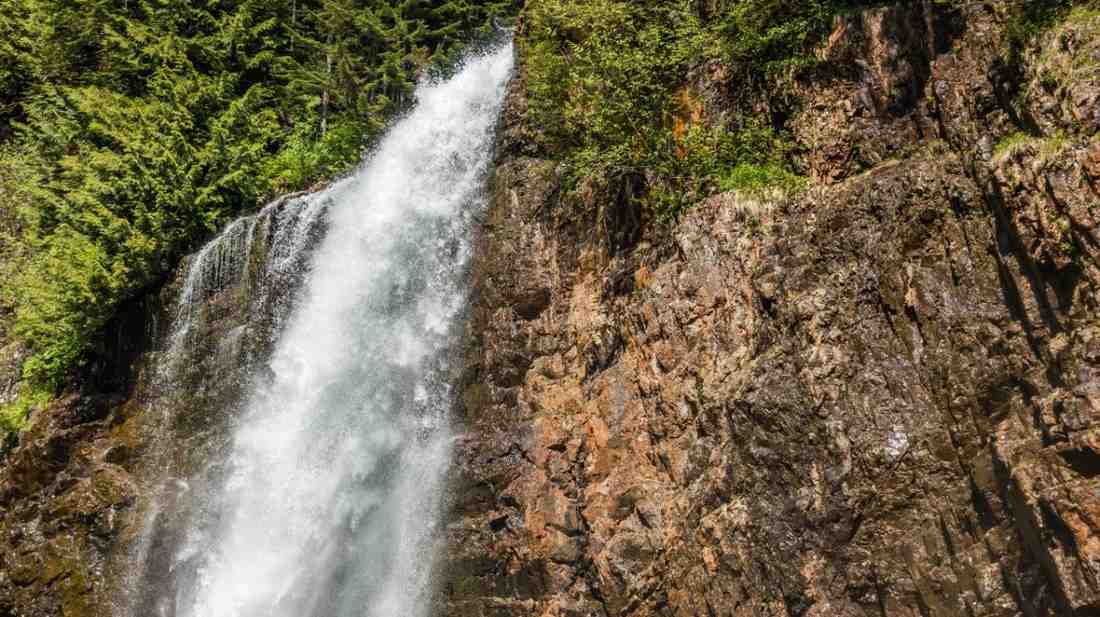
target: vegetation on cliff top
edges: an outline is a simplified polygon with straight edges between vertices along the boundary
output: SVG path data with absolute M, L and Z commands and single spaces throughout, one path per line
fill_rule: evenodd
M 711 3 L 668 1 L 629 2 L 622 0 L 533 0 L 528 2 L 525 31 L 520 41 L 525 55 L 530 108 L 542 147 L 565 162 L 575 186 L 594 178 L 609 181 L 627 174 L 647 178 L 643 203 L 659 218 L 674 217 L 688 205 L 720 187 L 758 189 L 778 185 L 792 189 L 801 183 L 790 161 L 790 146 L 780 123 L 771 116 L 768 102 L 795 73 L 817 63 L 811 51 L 831 29 L 835 15 L 871 3 L 860 0 L 809 0 L 801 3 L 776 0 L 733 0 Z M 692 70 L 712 61 L 720 65 L 745 101 L 732 114 L 718 122 L 706 122 L 687 84 Z
M 626 177 L 645 178 L 641 206 L 657 219 L 673 218 L 688 206 L 717 190 L 788 191 L 803 186 L 783 119 L 790 114 L 786 94 L 792 81 L 820 63 L 814 52 L 832 29 L 837 16 L 887 2 L 872 0 L 714 0 L 706 2 L 675 0 L 528 0 L 525 24 L 519 40 L 524 55 L 531 124 L 539 129 L 536 139 L 547 154 L 564 162 L 568 180 L 575 189 L 590 184 L 609 186 Z M 1030 0 L 1016 3 L 1008 30 L 1009 50 L 1030 44 L 1043 31 L 1094 0 Z M 692 86 L 692 71 L 712 67 L 724 74 L 717 81 L 730 85 L 722 94 L 739 99 L 723 105 L 721 117 L 708 117 Z M 965 0 L 932 0 L 937 5 L 963 4 Z
M 9 223 L 4 243 L 3 302 L 14 310 L 14 331 L 34 354 L 23 364 L 24 377 L 38 387 L 54 388 L 87 355 L 91 342 L 121 302 L 160 280 L 195 244 L 226 221 L 271 196 L 338 174 L 357 161 L 391 115 L 408 107 L 417 77 L 433 65 L 447 64 L 464 42 L 492 31 L 494 19 L 515 9 L 513 0 L 216 0 L 198 3 L 175 0 L 0 0 L 0 209 Z

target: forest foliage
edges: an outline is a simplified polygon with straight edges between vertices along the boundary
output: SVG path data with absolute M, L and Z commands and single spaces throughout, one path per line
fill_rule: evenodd
M 22 374 L 35 391 L 54 389 L 86 357 L 93 342 L 120 303 L 159 282 L 181 257 L 226 221 L 278 193 L 307 187 L 353 166 L 392 116 L 409 106 L 417 79 L 433 67 L 446 66 L 466 44 L 492 35 L 495 21 L 515 12 L 514 0 L 0 0 L 0 214 L 5 225 L 2 301 L 11 310 L 14 333 L 32 350 Z

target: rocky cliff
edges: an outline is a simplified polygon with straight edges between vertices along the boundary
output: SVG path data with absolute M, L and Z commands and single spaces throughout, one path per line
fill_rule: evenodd
M 1100 615 L 1100 325 L 1097 311 L 1100 150 L 1100 17 L 1082 9 L 1016 54 L 1006 53 L 1012 3 L 977 2 L 951 7 L 925 2 L 874 9 L 840 19 L 820 53 L 826 66 L 796 83 L 794 113 L 785 119 L 813 187 L 797 196 L 717 194 L 668 229 L 647 218 L 626 187 L 585 187 L 566 196 L 557 167 L 530 144 L 522 73 L 514 86 L 500 140 L 491 207 L 476 264 L 462 411 L 466 429 L 457 461 L 442 615 L 511 617 L 792 615 L 989 616 Z M 738 92 L 721 65 L 700 68 L 688 93 L 704 117 L 721 116 Z

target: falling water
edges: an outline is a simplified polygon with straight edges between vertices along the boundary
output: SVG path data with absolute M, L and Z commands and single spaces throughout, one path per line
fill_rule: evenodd
M 240 358 L 251 351 L 234 345 L 243 334 L 242 329 L 250 329 L 266 337 L 279 333 L 293 305 L 291 292 L 299 285 L 307 269 L 313 246 L 325 232 L 325 216 L 335 194 L 344 188 L 345 181 L 320 193 L 288 195 L 269 204 L 254 215 L 243 217 L 232 223 L 188 261 L 176 303 L 166 353 L 159 363 L 159 379 L 167 389 L 178 387 L 182 369 L 194 365 L 204 333 L 201 327 L 208 318 L 210 305 L 220 293 L 236 292 L 230 300 L 240 314 L 241 326 L 233 331 L 234 336 L 220 345 L 223 352 L 235 356 L 228 364 L 249 365 L 255 358 Z
M 228 289 L 254 289 L 241 296 L 274 335 L 270 354 L 251 372 L 243 405 L 235 414 L 219 480 L 201 494 L 168 566 L 171 597 L 156 604 L 156 613 L 184 617 L 423 617 L 431 596 L 432 552 L 450 449 L 448 366 L 455 325 L 465 303 L 464 272 L 470 256 L 472 223 L 485 202 L 484 182 L 491 158 L 492 135 L 512 63 L 511 45 L 469 61 L 450 81 L 420 86 L 417 107 L 393 127 L 356 175 L 322 193 L 278 201 L 257 215 L 238 221 L 192 259 L 184 279 L 161 373 L 168 385 L 184 383 L 176 375 L 195 359 L 196 325 L 210 310 L 211 299 Z M 301 280 L 297 290 L 271 305 L 269 295 L 293 285 L 294 275 Z

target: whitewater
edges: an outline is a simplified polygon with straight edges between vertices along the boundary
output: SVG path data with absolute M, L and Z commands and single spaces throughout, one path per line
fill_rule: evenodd
M 222 481 L 202 499 L 175 557 L 173 595 L 161 614 L 183 617 L 426 617 L 431 605 L 433 567 L 453 438 L 451 418 L 454 344 L 467 298 L 466 276 L 477 219 L 485 204 L 494 130 L 513 65 L 511 44 L 468 59 L 451 79 L 418 86 L 416 107 L 396 123 L 353 175 L 322 192 L 279 205 L 281 213 L 294 208 L 295 226 L 316 231 L 322 217 L 324 233 L 283 233 L 283 261 L 303 270 L 269 357 L 249 380 L 250 390 L 234 421 Z M 261 216 L 235 223 L 191 262 L 184 284 L 166 364 L 179 364 L 188 335 L 191 307 L 227 268 L 227 254 L 248 262 L 251 240 Z M 306 259 L 291 259 L 306 249 L 301 239 L 319 236 Z

